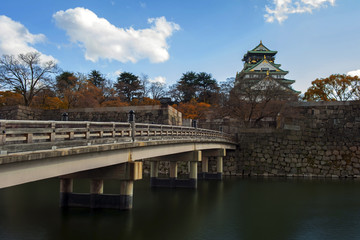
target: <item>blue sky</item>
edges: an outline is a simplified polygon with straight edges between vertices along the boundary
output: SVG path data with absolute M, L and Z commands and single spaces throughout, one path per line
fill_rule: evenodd
M 345 73 L 360 74 L 360 0 L 354 0 L 180 0 L 167 1 L 161 0 L 143 1 L 125 0 L 72 0 L 53 1 L 43 0 L 14 0 L 1 2 L 0 11 L 0 54 L 15 54 L 36 50 L 43 54 L 43 60 L 55 59 L 64 71 L 87 73 L 94 69 L 98 70 L 114 81 L 118 72 L 127 71 L 139 75 L 146 74 L 152 80 L 164 81 L 168 85 L 174 84 L 185 71 L 210 72 L 218 82 L 234 76 L 243 66 L 242 58 L 246 51 L 253 49 L 261 39 L 266 47 L 278 51 L 276 62 L 282 64 L 282 69 L 290 71 L 286 78 L 297 80 L 293 87 L 297 90 L 304 92 L 316 78 L 326 77 L 334 73 Z

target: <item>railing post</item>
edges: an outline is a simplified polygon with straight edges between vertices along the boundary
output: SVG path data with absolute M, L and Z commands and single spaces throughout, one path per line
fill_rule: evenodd
M 116 132 L 115 123 L 112 124 L 112 130 L 113 128 L 112 133 L 112 137 L 115 138 L 116 136 Z
M 136 132 L 135 127 L 135 112 L 132 110 L 130 110 L 129 115 L 129 122 L 131 125 L 131 132 L 132 140 L 135 141 L 135 136 Z
M 68 113 L 64 112 L 62 115 L 62 116 L 61 120 L 64 121 L 68 121 Z
M 1 122 L 0 125 L 0 144 L 3 145 L 6 143 L 6 122 Z
M 86 139 L 90 139 L 90 124 L 88 121 L 86 124 L 86 128 L 85 137 Z M 71 132 L 69 136 L 71 139 Z
M 33 134 L 31 133 L 27 133 L 26 136 L 26 142 L 28 143 L 32 143 L 33 141 Z
M 53 121 L 51 124 L 50 142 L 51 142 L 55 141 L 56 137 L 56 129 L 55 131 L 56 127 L 56 125 Z
M 197 127 L 197 120 L 192 120 L 192 127 L 196 129 Z

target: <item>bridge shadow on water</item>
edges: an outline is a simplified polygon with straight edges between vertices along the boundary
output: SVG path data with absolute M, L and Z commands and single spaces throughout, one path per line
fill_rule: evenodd
M 135 181 L 133 209 L 129 211 L 110 210 L 108 209 L 96 210 L 77 208 L 63 210 L 59 208 L 59 179 L 53 179 L 30 183 L 0 190 L 0 239 L 190 239 L 356 239 L 360 237 L 360 181 L 348 180 L 264 179 L 227 178 L 223 181 L 198 181 L 198 190 L 190 189 L 180 189 L 150 188 L 148 180 Z M 117 181 L 110 181 L 105 184 L 104 193 L 117 193 L 119 185 Z M 81 181 L 73 187 L 78 191 L 87 192 L 88 182 Z

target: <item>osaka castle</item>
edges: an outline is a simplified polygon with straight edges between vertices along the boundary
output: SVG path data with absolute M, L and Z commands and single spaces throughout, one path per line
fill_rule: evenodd
M 292 93 L 298 95 L 300 92 L 294 90 L 291 86 L 296 80 L 290 80 L 285 78 L 285 76 L 288 72 L 281 69 L 281 64 L 275 64 L 275 56 L 278 52 L 270 50 L 261 42 L 253 49 L 247 52 L 244 56 L 242 60 L 244 64 L 242 71 L 236 74 L 235 85 L 239 85 L 243 89 L 262 89 L 267 86 L 276 86 L 278 89 L 286 91 L 288 93 Z

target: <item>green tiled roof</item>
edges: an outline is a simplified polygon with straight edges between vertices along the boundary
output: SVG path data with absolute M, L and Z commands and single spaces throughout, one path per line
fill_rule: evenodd
M 288 73 L 288 71 L 285 71 L 281 69 L 277 66 L 279 64 L 275 64 L 270 62 L 265 59 L 262 59 L 262 60 L 258 62 L 255 64 L 250 64 L 246 65 L 246 70 L 244 66 L 244 70 L 242 71 L 247 72 L 249 72 L 254 68 L 260 64 L 264 61 L 266 60 L 269 63 L 277 69 L 280 70 L 275 73 Z M 275 72 L 271 72 L 269 73 L 273 73 Z
M 248 53 L 253 54 L 272 54 L 274 55 L 278 52 L 276 51 L 269 51 L 271 50 L 265 51 L 256 51 L 250 50 L 252 51 L 248 51 L 247 54 L 250 54 Z

